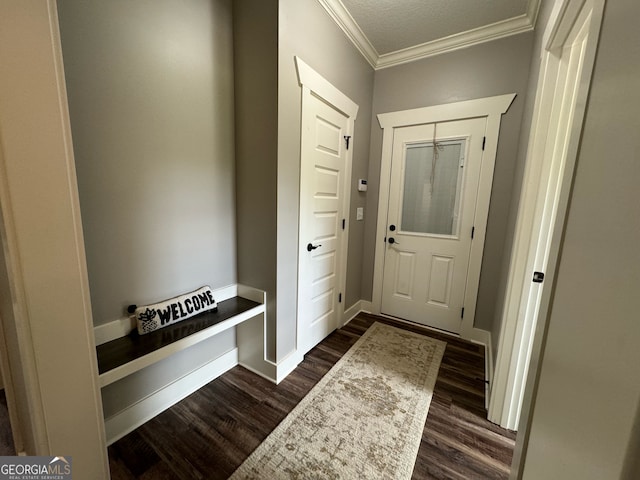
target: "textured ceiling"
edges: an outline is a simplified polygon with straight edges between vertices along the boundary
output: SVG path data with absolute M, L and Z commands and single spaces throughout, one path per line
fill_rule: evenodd
M 341 1 L 379 55 L 385 54 L 471 30 L 526 14 L 529 0 L 343 0 Z

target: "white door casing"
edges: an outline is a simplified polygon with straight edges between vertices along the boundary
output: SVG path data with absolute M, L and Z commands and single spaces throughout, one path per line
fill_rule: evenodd
M 501 117 L 506 112 L 513 101 L 515 93 L 497 96 L 401 111 L 379 114 L 378 119 L 383 131 L 383 145 L 382 150 L 376 240 L 372 311 L 379 314 L 381 311 L 386 244 L 383 240 L 387 235 L 392 156 L 393 150 L 394 130 L 413 125 L 431 124 L 473 118 L 486 118 L 485 140 L 474 219 L 475 231 L 470 253 L 464 298 L 465 314 L 458 333 L 464 338 L 485 342 L 486 335 L 474 327 L 474 319 L 483 249 L 486 232 L 486 225 Z
M 526 384 L 534 380 L 527 378 L 532 353 L 542 347 L 533 343 L 539 320 L 546 319 L 554 277 L 555 267 L 583 121 L 604 4 L 604 0 L 587 0 L 578 2 L 561 1 L 557 3 L 544 36 L 545 50 L 542 57 L 522 189 L 503 311 L 494 382 L 491 389 L 488 413 L 489 420 L 513 430 L 518 429 Z M 533 271 L 545 272 L 543 284 L 532 283 Z
M 297 57 L 296 64 L 302 90 L 300 208 L 298 245 L 298 316 L 297 351 L 303 355 L 341 324 L 344 313 L 344 302 L 338 301 L 345 293 L 348 235 L 348 214 L 350 201 L 351 167 L 354 123 L 358 109 L 357 105 Z M 349 137 L 349 149 L 345 138 Z
M 305 330 L 303 340 L 303 351 L 307 351 L 337 328 L 340 282 L 339 267 L 344 262 L 340 245 L 342 235 L 343 203 L 345 192 L 344 180 L 346 152 L 345 141 L 347 117 L 311 94 L 305 103 L 302 127 L 303 142 L 301 155 L 299 265 L 299 303 L 302 308 L 299 312 L 300 324 Z
M 455 333 L 460 332 L 477 195 L 481 170 L 483 137 L 485 132 L 486 117 L 432 124 L 408 126 L 394 129 L 388 215 L 387 243 L 384 267 L 381 313 L 413 321 Z

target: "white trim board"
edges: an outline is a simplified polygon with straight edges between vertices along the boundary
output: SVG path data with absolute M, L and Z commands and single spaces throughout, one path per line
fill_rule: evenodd
M 543 342 L 536 332 L 545 329 L 537 324 L 546 320 L 549 307 L 575 163 L 595 57 L 605 0 L 562 1 L 556 2 L 543 37 L 544 41 L 530 136 L 527 151 L 523 183 L 503 310 L 494 384 L 492 386 L 488 416 L 491 421 L 509 429 L 525 427 L 523 446 L 527 440 L 527 402 L 532 398 L 525 396 L 525 389 L 532 394 L 537 373 L 529 371 L 530 360 L 539 355 Z M 543 284 L 533 285 L 530 281 L 534 271 L 545 272 Z M 521 450 L 516 449 L 512 473 L 518 470 Z M 520 421 L 521 408 L 524 415 Z
M 112 416 L 105 419 L 105 425 L 107 445 L 110 445 L 181 400 L 185 398 L 238 364 L 238 349 L 233 349 L 210 362 L 198 368 Z
M 299 350 L 292 351 L 283 359 L 277 363 L 267 359 L 267 341 L 266 334 L 267 316 L 266 311 L 262 314 L 236 325 L 236 340 L 238 347 L 238 364 L 252 372 L 274 383 L 278 384 L 302 362 L 303 356 Z M 241 285 L 238 285 L 238 295 L 260 303 L 266 304 L 266 292 Z
M 476 28 L 471 30 L 450 35 L 446 37 L 385 54 L 380 55 L 340 0 L 317 0 L 320 4 L 372 67 L 377 70 L 394 66 L 469 47 L 490 41 L 530 31 L 535 28 L 540 0 L 529 0 L 526 13 L 521 15 Z
M 354 318 L 362 311 L 361 301 L 356 301 L 350 308 L 345 309 L 341 322 L 340 326 L 344 326 L 350 322 Z
M 242 348 L 240 352 L 238 364 L 250 371 L 272 382 L 277 385 L 289 375 L 304 359 L 303 355 L 297 350 L 293 351 L 278 363 L 266 359 L 265 354 L 266 351 L 265 346 L 266 338 L 260 331 L 264 332 L 264 327 L 260 325 L 257 318 L 238 325 L 236 332 L 238 345 L 242 344 Z M 262 344 L 262 349 L 255 348 Z
M 306 87 L 312 92 L 333 106 L 341 111 L 347 116 L 355 120 L 359 109 L 358 105 L 345 95 L 300 58 L 301 57 L 294 57 L 299 83 L 299 84 Z
M 467 277 L 467 285 L 464 302 L 465 317 L 462 321 L 460 332 L 462 338 L 472 339 L 474 334 L 474 321 L 482 256 L 486 231 L 486 219 L 488 215 L 489 201 L 496 155 L 501 116 L 508 110 L 515 97 L 515 93 L 395 112 L 379 114 L 378 119 L 383 131 L 383 144 L 380 171 L 380 190 L 378 204 L 373 289 L 373 299 L 370 313 L 381 314 L 385 245 L 382 240 L 386 235 L 391 169 L 391 164 L 394 129 L 407 126 L 486 116 L 486 142 L 482 158 L 482 165 L 475 217 L 481 221 L 475 223 L 475 236 L 472 245 Z

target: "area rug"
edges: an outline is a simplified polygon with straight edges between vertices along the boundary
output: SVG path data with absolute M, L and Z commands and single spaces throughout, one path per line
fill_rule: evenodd
M 438 371 L 446 343 L 380 323 L 374 323 L 365 333 L 234 473 L 231 479 L 339 479 L 374 478 L 407 479 L 411 478 Z

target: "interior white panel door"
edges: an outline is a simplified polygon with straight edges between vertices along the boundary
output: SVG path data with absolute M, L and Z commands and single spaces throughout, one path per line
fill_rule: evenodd
M 347 133 L 348 117 L 314 95 L 310 95 L 305 103 L 302 124 L 301 181 L 299 259 L 299 327 L 303 330 L 299 336 L 305 353 L 338 327 L 339 268 L 342 261 L 340 248 L 344 214 L 346 151 L 345 137 Z
M 460 332 L 472 239 L 472 233 L 482 160 L 486 118 L 472 119 L 404 127 L 394 129 L 385 260 L 384 267 L 381 312 L 387 314 L 456 333 Z

